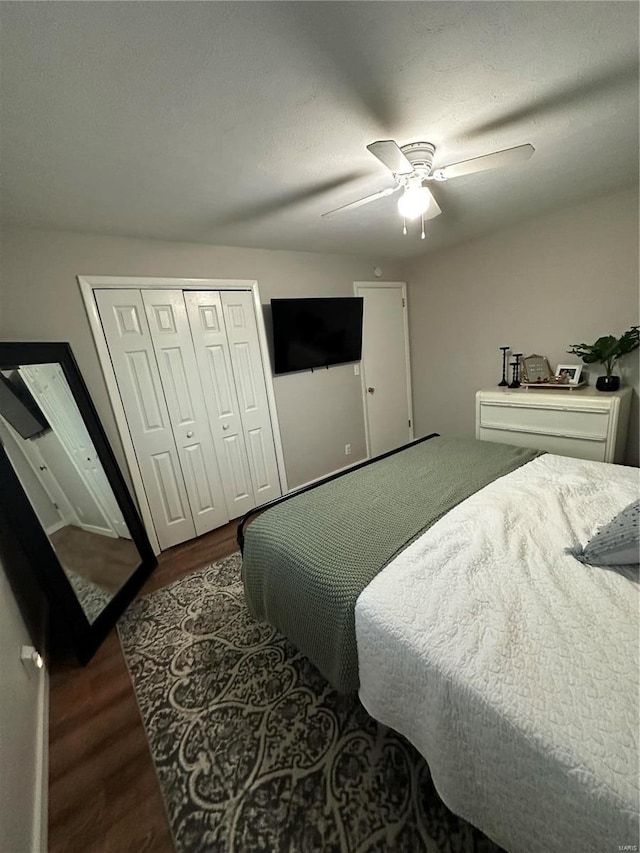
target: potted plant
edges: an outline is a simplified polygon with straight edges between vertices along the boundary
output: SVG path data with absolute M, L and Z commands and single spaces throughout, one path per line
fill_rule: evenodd
M 571 345 L 571 347 L 567 352 L 581 357 L 585 364 L 602 363 L 607 374 L 597 377 L 596 388 L 601 391 L 616 391 L 620 386 L 620 376 L 613 376 L 613 368 L 619 359 L 638 348 L 640 344 L 640 327 L 636 325 L 632 327 L 619 338 L 609 335 L 598 338 L 593 345 L 583 343 Z

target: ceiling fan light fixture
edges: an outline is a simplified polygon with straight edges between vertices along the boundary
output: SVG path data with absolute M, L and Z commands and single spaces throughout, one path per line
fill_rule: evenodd
M 431 194 L 427 188 L 420 186 L 407 187 L 398 202 L 398 210 L 401 215 L 407 219 L 412 220 L 416 219 L 425 213 L 429 206 L 431 198 Z

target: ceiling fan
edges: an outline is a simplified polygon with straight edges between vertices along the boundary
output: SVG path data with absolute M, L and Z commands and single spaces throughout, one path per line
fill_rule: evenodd
M 359 207 L 402 190 L 402 195 L 398 202 L 398 208 L 403 220 L 403 234 L 407 234 L 406 219 L 422 219 L 421 238 L 425 239 L 424 220 L 436 217 L 442 212 L 426 183 L 430 181 L 443 182 L 457 177 L 511 165 L 529 159 L 536 149 L 530 144 L 525 144 L 456 163 L 433 170 L 432 166 L 436 148 L 431 142 L 410 143 L 401 147 L 393 140 L 382 140 L 371 143 L 366 148 L 392 172 L 395 185 L 322 214 L 323 218 Z

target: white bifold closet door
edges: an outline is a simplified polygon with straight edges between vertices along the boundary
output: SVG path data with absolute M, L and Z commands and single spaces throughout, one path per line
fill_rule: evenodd
M 141 292 L 136 290 L 99 290 L 95 295 L 129 429 L 134 447 L 160 546 L 163 549 L 196 536 L 196 532 L 159 371 L 146 317 Z
M 165 398 L 168 409 L 196 534 L 199 535 L 226 523 L 229 519 L 221 477 L 210 431 L 182 291 L 143 290 L 142 294 Z
M 266 388 L 251 292 L 246 291 L 186 291 L 184 295 L 207 406 L 219 458 L 228 468 L 229 476 L 225 481 L 229 509 L 234 517 L 281 494 Z
M 141 290 L 96 290 L 97 304 L 158 539 L 162 549 L 213 529 L 280 494 L 280 489 L 262 365 L 250 293 L 202 292 L 145 289 Z M 231 310 L 238 333 L 230 344 L 224 317 Z M 258 411 L 263 422 L 255 420 Z

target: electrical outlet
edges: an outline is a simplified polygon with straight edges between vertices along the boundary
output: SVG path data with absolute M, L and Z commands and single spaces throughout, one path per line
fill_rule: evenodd
M 359 374 L 360 376 L 360 365 L 358 364 L 354 364 L 354 375 L 358 376 Z
M 349 443 L 345 444 L 345 455 L 351 455 L 351 445 L 352 444 Z

